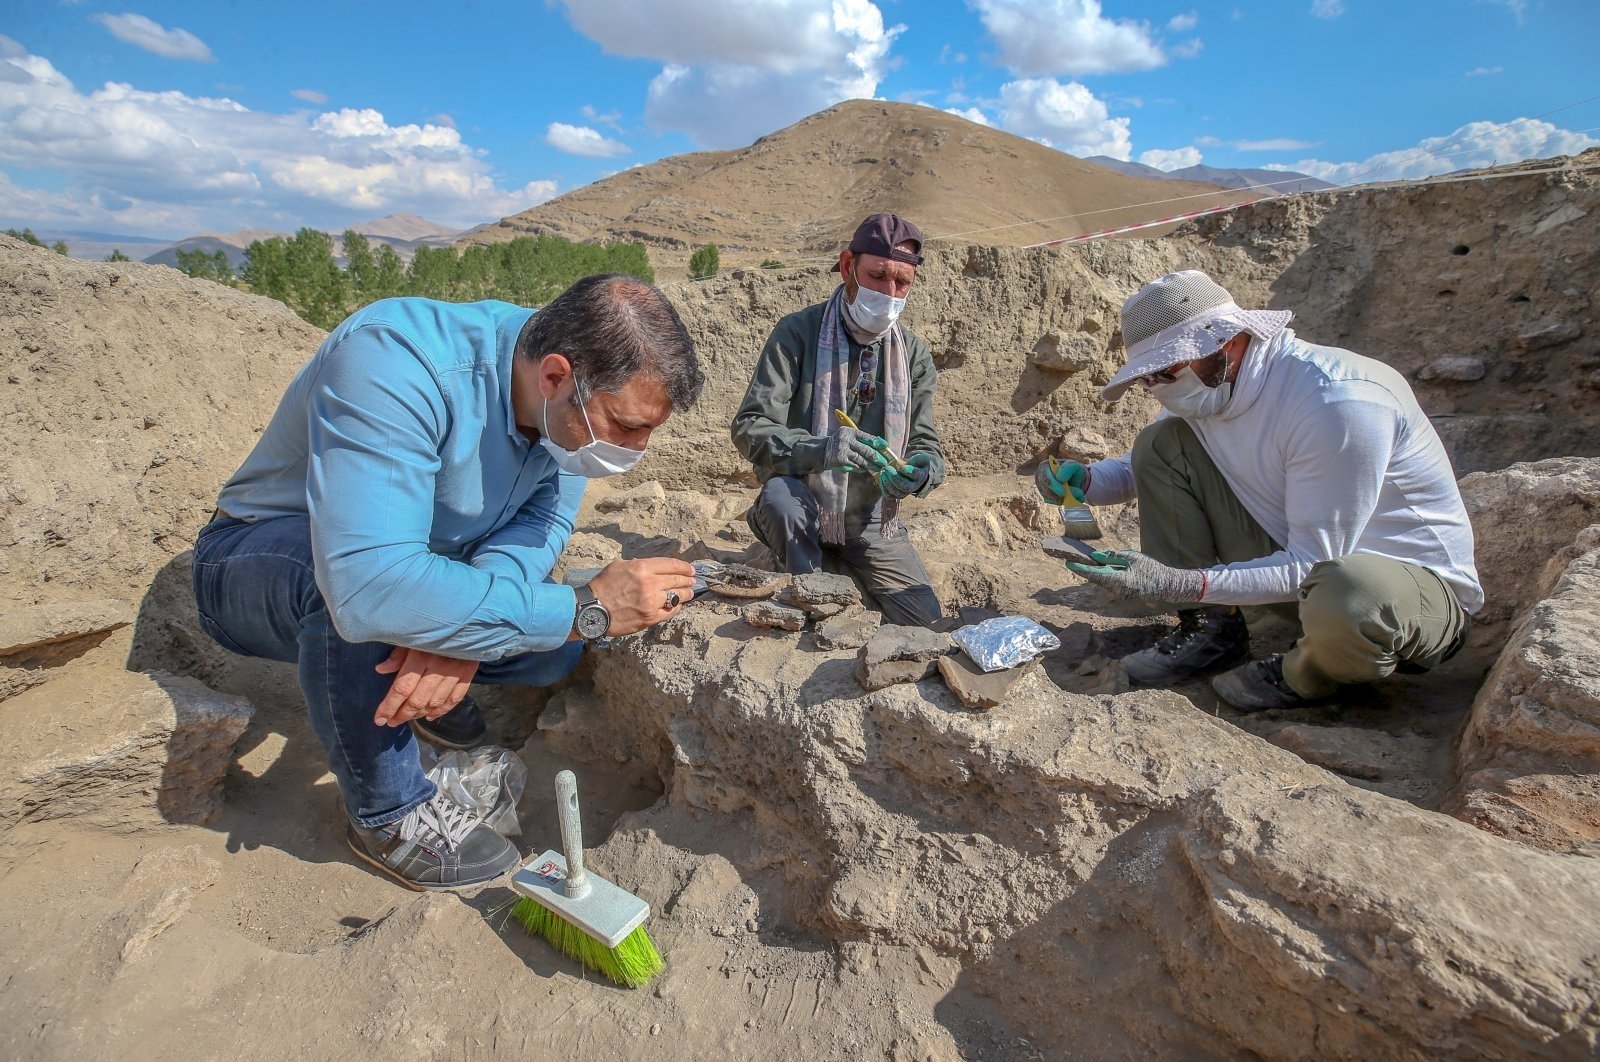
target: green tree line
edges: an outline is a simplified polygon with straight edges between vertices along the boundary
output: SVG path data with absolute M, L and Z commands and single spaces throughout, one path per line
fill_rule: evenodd
M 586 245 L 551 236 L 519 237 L 508 242 L 457 249 L 421 247 L 407 265 L 387 243 L 374 247 L 364 235 L 349 230 L 342 235 L 346 266 L 341 269 L 335 260 L 332 235 L 304 227 L 291 238 L 275 237 L 250 243 L 237 277 L 253 292 L 281 300 L 307 321 L 328 330 L 356 309 L 383 298 L 407 295 L 454 301 L 498 299 L 528 306 L 543 305 L 579 278 L 594 273 L 625 273 L 650 282 L 654 279 L 643 244 Z M 180 268 L 191 275 L 230 284 L 234 279 L 224 253 L 179 252 Z

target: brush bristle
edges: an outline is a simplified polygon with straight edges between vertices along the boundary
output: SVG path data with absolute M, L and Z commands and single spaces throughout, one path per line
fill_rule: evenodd
M 1092 511 L 1084 505 L 1074 507 L 1064 507 L 1061 512 L 1062 525 L 1066 536 L 1086 541 L 1102 537 L 1102 532 Z
M 523 897 L 513 909 L 513 915 L 530 934 L 543 937 L 562 953 L 623 986 L 637 988 L 646 985 L 664 970 L 664 963 L 643 926 L 636 927 L 615 949 L 606 947 L 603 943 L 533 899 Z

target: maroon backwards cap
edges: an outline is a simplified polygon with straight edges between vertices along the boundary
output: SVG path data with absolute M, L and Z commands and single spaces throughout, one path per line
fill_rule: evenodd
M 894 214 L 880 213 L 868 216 L 857 228 L 847 249 L 853 254 L 871 254 L 918 266 L 924 261 L 920 251 L 924 236 L 916 226 Z M 915 246 L 915 252 L 908 252 L 897 248 L 898 244 L 909 241 Z M 831 269 L 838 272 L 837 260 Z

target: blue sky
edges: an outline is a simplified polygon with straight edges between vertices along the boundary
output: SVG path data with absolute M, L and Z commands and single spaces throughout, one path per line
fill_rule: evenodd
M 170 237 L 243 228 L 333 228 L 400 210 L 463 226 L 509 214 L 618 170 L 689 150 L 737 147 L 844 98 L 877 97 L 948 109 L 1078 155 L 1106 154 L 1156 165 L 1286 166 L 1335 181 L 1417 176 L 1600 145 L 1600 100 L 1524 121 L 1600 94 L 1592 48 L 1600 36 L 1598 0 L 1236 0 L 1140 4 L 1103 0 L 477 0 L 471 3 L 200 2 L 37 0 L 12 6 L 0 26 L 0 224 Z

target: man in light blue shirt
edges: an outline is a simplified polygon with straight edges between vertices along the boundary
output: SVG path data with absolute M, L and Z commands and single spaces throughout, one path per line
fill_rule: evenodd
M 653 430 L 696 400 L 704 383 L 691 341 L 672 305 L 652 286 L 622 275 L 582 279 L 538 313 L 501 302 L 454 304 L 407 298 L 375 302 L 339 325 L 292 383 L 257 446 L 220 493 L 217 513 L 195 543 L 194 583 L 202 625 L 221 645 L 237 653 L 297 663 L 312 722 L 343 793 L 355 854 L 412 888 L 451 888 L 486 881 L 517 865 L 517 850 L 437 789 L 421 771 L 412 728 L 437 743 L 459 747 L 481 741 L 485 727 L 466 694 L 471 681 L 548 685 L 571 672 L 585 639 L 631 633 L 673 616 L 692 595 L 694 570 L 681 560 L 616 561 L 579 590 L 550 581 L 550 573 L 566 544 L 588 478 L 626 471 L 640 459 Z

